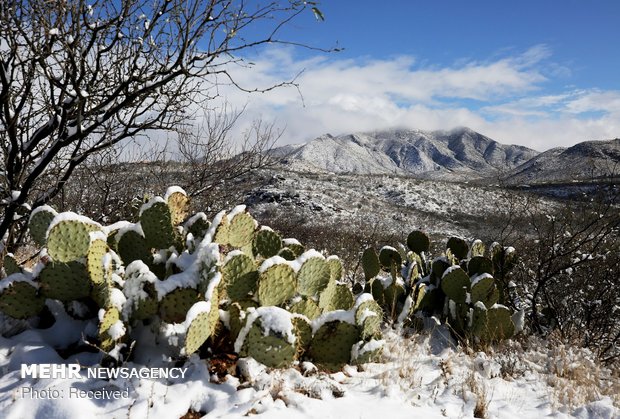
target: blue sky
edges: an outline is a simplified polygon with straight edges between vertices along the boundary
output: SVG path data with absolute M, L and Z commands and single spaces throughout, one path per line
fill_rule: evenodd
M 318 23 L 309 12 L 293 22 L 280 36 L 285 39 L 325 48 L 342 47 L 343 51 L 335 53 L 275 45 L 248 57 L 254 64 L 250 70 L 234 70 L 233 75 L 246 87 L 261 87 L 297 76 L 298 88 L 280 88 L 268 93 L 248 95 L 233 91 L 226 92 L 227 99 L 235 106 L 247 105 L 246 117 L 273 120 L 285 130 L 281 142 L 292 143 L 306 141 L 326 132 L 337 134 L 395 127 L 426 129 L 450 129 L 457 126 L 467 126 L 504 143 L 522 144 L 539 150 L 570 145 L 586 140 L 620 137 L 620 1 L 539 0 L 535 1 L 405 1 L 331 0 L 319 4 L 326 21 Z

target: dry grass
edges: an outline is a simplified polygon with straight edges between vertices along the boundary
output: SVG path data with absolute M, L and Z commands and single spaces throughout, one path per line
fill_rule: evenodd
M 468 390 L 476 396 L 476 402 L 474 407 L 473 416 L 476 418 L 488 418 L 488 409 L 490 402 L 490 400 L 487 395 L 486 385 L 484 383 L 480 383 L 478 379 L 477 380 L 476 375 L 473 371 L 469 376 L 465 383 Z
M 420 337 L 416 335 L 406 338 L 401 336 L 397 333 L 387 333 L 384 337 L 385 340 L 384 353 L 391 367 L 384 370 L 381 374 L 381 383 L 385 388 L 396 383 L 403 391 L 407 392 L 415 388 L 419 388 L 421 385 L 422 378 L 418 371 L 420 360 L 420 353 L 414 350 L 420 347 L 414 342 Z
M 551 394 L 557 408 L 564 407 L 571 409 L 599 400 L 604 397 L 610 397 L 616 406 L 620 406 L 620 377 L 617 370 L 613 370 L 600 364 L 593 353 L 586 349 L 557 342 L 551 342 L 548 352 L 548 361 L 547 365 L 548 375 L 547 382 L 552 389 Z

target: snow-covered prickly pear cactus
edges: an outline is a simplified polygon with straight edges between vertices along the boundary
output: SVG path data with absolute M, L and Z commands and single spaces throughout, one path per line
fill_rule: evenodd
M 168 330 L 166 340 L 177 349 L 176 356 L 189 356 L 200 351 L 201 347 L 226 338 L 242 356 L 251 356 L 271 367 L 289 366 L 295 361 L 308 360 L 335 370 L 345 363 L 377 360 L 381 353 L 381 326 L 383 311 L 368 293 L 355 298 L 348 285 L 342 282 L 344 266 L 336 256 L 326 256 L 314 250 L 308 250 L 295 239 L 285 239 L 268 227 L 259 225 L 243 206 L 218 214 L 210 223 L 204 213 L 188 216 L 188 197 L 180 188 L 172 187 L 161 197 L 154 197 L 141 206 L 138 223 L 122 221 L 110 226 L 103 226 L 87 218 L 71 213 L 58 214 L 47 206 L 33 212 L 29 228 L 34 241 L 45 247 L 40 260 L 33 271 L 5 262 L 8 277 L 0 280 L 0 310 L 5 314 L 17 318 L 29 318 L 41 313 L 47 300 L 56 300 L 64 304 L 66 312 L 91 325 L 83 331 L 86 340 L 120 360 L 129 349 L 139 350 L 142 340 L 136 340 L 144 323 L 155 334 Z M 394 273 L 403 257 L 393 249 L 374 256 L 379 270 L 381 262 Z

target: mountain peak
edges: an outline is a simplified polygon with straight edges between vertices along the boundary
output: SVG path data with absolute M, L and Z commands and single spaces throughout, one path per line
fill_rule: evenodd
M 414 175 L 431 178 L 468 179 L 478 178 L 494 175 L 499 170 L 511 169 L 525 162 L 538 153 L 524 147 L 503 145 L 466 127 L 459 127 L 449 131 L 426 131 L 403 128 L 395 128 L 371 132 L 361 132 L 336 136 L 323 135 L 287 153 L 286 164 L 294 170 L 345 173 Z M 283 155 L 277 148 L 274 153 Z

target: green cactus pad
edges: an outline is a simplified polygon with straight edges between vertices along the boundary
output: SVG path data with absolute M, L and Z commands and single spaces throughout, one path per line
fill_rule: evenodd
M 380 304 L 384 304 L 384 291 L 383 284 L 377 277 L 370 282 L 370 287 L 369 291 L 370 291 L 374 299 Z
M 140 224 L 144 233 L 146 242 L 149 248 L 166 249 L 174 245 L 176 240 L 172 222 L 172 217 L 169 206 L 164 201 L 157 201 L 147 204 L 147 207 L 140 213 Z
M 81 263 L 73 261 L 68 263 L 56 262 L 51 262 L 42 269 L 40 273 L 40 288 L 43 295 L 47 298 L 59 300 L 63 302 L 67 302 L 80 299 L 89 296 L 91 289 L 91 284 L 86 267 Z
M 247 300 L 238 301 L 231 303 L 228 307 L 230 332 L 232 340 L 236 340 L 240 330 L 242 329 L 245 324 L 246 317 L 246 310 L 249 308 L 256 308 L 258 303 L 252 300 L 246 299 Z
M 384 289 L 383 294 L 383 300 L 389 314 L 393 315 L 397 314 L 396 310 L 399 304 L 404 297 L 406 292 L 404 287 L 398 283 L 394 282 Z
M 368 342 L 362 341 L 358 342 L 354 345 L 356 354 L 356 358 L 352 360 L 354 364 L 359 365 L 372 362 L 380 362 L 382 358 L 383 352 L 383 345 L 379 343 L 377 346 L 377 341 L 372 340 Z
M 362 266 L 364 273 L 366 281 L 368 282 L 379 274 L 381 268 L 380 263 L 378 256 L 376 252 L 373 248 L 368 248 L 363 251 L 362 257 Z
M 294 333 L 296 337 L 297 359 L 299 359 L 303 353 L 307 351 L 312 340 L 312 328 L 310 323 L 306 319 L 299 317 L 293 317 L 291 320 L 293 324 L 294 328 Z
M 352 308 L 354 304 L 354 299 L 353 295 L 347 286 L 343 284 L 336 284 L 335 282 L 331 282 L 320 295 L 319 302 L 319 307 L 325 312 L 337 310 L 348 310 Z
M 17 273 L 21 273 L 22 272 L 20 267 L 13 255 L 9 254 L 8 254 L 4 256 L 3 266 L 4 270 L 7 276 Z
M 466 241 L 460 238 L 456 237 L 450 237 L 447 243 L 447 247 L 458 260 L 466 259 L 469 249 L 469 247 Z
M 295 295 L 297 285 L 295 271 L 289 266 L 285 264 L 276 264 L 266 269 L 259 275 L 258 286 L 258 300 L 262 306 L 278 306 L 283 304 Z
M 199 241 L 203 239 L 211 224 L 207 219 L 206 214 L 202 213 L 199 213 L 194 216 L 188 220 L 184 226 L 186 232 L 191 233 L 196 240 Z
M 411 251 L 416 252 L 414 253 L 420 254 L 423 252 L 428 252 L 430 247 L 430 241 L 428 236 L 424 232 L 420 231 L 412 231 L 407 238 L 407 245 Z
M 88 250 L 87 257 L 87 268 L 91 281 L 95 284 L 103 284 L 110 281 L 111 270 L 110 272 L 108 267 L 104 266 L 106 255 L 109 251 L 107 242 L 98 239 L 93 241 Z
M 425 268 L 425 264 L 419 254 L 413 252 L 409 252 L 408 259 L 412 265 L 409 274 L 409 278 L 403 278 L 407 280 L 411 283 L 424 275 Z
M 243 299 L 249 294 L 255 291 L 257 285 L 258 273 L 253 259 L 245 254 L 237 254 L 230 258 L 222 268 L 222 277 L 226 292 L 229 298 L 234 301 Z
M 445 272 L 450 266 L 450 264 L 443 258 L 436 258 L 432 263 L 431 268 L 431 272 L 434 278 L 438 279 L 442 278 L 442 277 Z
M 339 281 L 342 279 L 344 270 L 343 268 L 342 261 L 336 257 L 330 256 L 326 261 L 329 268 L 330 274 L 330 281 Z
M 24 319 L 32 317 L 38 314 L 43 308 L 45 304 L 45 299 L 38 295 L 36 288 L 27 282 L 23 281 L 13 281 L 9 286 L 3 289 L 0 293 L 0 311 L 9 316 L 16 319 Z
M 269 330 L 264 332 L 260 317 L 254 321 L 245 339 L 240 354 L 243 356 L 249 356 L 253 358 L 257 361 L 269 367 L 276 368 L 289 367 L 296 358 L 297 353 L 297 349 L 296 345 L 289 343 L 283 336 Z
M 90 233 L 101 229 L 96 225 L 73 220 L 66 220 L 55 224 L 49 231 L 47 242 L 48 253 L 55 261 L 64 262 L 74 261 L 87 255 L 91 243 Z
M 282 257 L 287 260 L 291 261 L 296 259 L 297 256 L 295 254 L 292 250 L 287 247 L 284 247 L 279 251 L 278 256 Z
M 135 230 L 127 230 L 118 239 L 117 247 L 118 253 L 125 266 L 136 260 L 140 260 L 149 265 L 152 263 L 152 255 L 150 251 L 145 238 Z
M 487 309 L 479 304 L 474 304 L 472 312 L 472 318 L 471 325 L 470 329 L 472 334 L 479 337 L 486 333 L 487 327 Z
M 297 291 L 302 295 L 311 297 L 316 295 L 326 288 L 330 280 L 330 267 L 322 257 L 310 257 L 302 264 L 297 275 Z
M 289 309 L 290 312 L 300 314 L 306 317 L 311 320 L 313 320 L 321 314 L 321 310 L 317 303 L 310 299 L 304 299 L 292 305 Z
M 457 303 L 462 304 L 466 302 L 466 296 L 471 284 L 469 276 L 465 272 L 464 270 L 459 267 L 452 267 L 450 270 L 445 272 L 441 280 L 441 289 L 449 298 Z
M 386 246 L 384 246 L 379 253 L 379 259 L 381 266 L 388 269 L 393 266 L 399 267 L 402 263 L 402 258 L 400 253 L 396 249 Z
M 256 223 L 250 214 L 243 212 L 235 215 L 230 222 L 228 229 L 228 243 L 233 246 L 239 248 L 251 244 L 253 240 L 256 227 Z
M 100 322 L 99 327 L 99 332 L 100 346 L 102 350 L 107 352 L 114 348 L 115 344 L 115 340 L 108 334 L 109 330 L 116 322 L 120 320 L 120 314 L 117 308 L 111 307 L 106 310 Z
M 220 222 L 217 226 L 213 240 L 217 243 L 225 245 L 229 244 L 229 224 L 228 217 L 224 216 Z
M 381 325 L 383 317 L 383 312 L 380 306 L 372 299 L 361 304 L 357 309 L 355 315 L 356 323 L 360 329 L 361 339 L 364 340 L 369 340 L 375 338 L 379 338 L 381 335 Z
M 305 249 L 306 248 L 294 239 L 284 239 L 283 241 L 283 245 L 287 248 L 291 250 L 295 255 L 295 258 L 299 257 L 300 255 L 304 253 Z
M 35 242 L 39 246 L 46 246 L 46 233 L 52 221 L 57 214 L 57 213 L 50 208 L 48 209 L 39 209 L 34 212 L 30 218 L 28 226 L 29 231 L 30 235 Z
M 167 203 L 170 211 L 171 217 L 172 225 L 178 225 L 186 219 L 189 211 L 189 207 L 190 201 L 188 196 L 182 192 L 176 191 L 167 196 Z
M 210 304 L 202 301 L 195 304 L 190 310 L 194 309 L 198 309 L 209 306 L 209 310 L 201 312 L 194 317 L 187 328 L 185 344 L 185 355 L 190 355 L 198 350 L 202 345 L 214 332 L 210 318 Z
M 372 311 L 377 314 L 380 319 L 384 318 L 383 317 L 383 311 L 379 304 L 374 300 L 368 300 L 361 303 L 357 308 L 355 314 L 355 318 L 356 324 L 361 325 L 364 317 L 366 316 L 365 312 L 368 310 Z
M 511 317 L 511 313 L 509 309 L 503 306 L 496 305 L 486 311 L 486 327 L 481 328 L 481 333 L 479 333 L 479 337 L 483 340 L 489 342 L 493 342 L 509 338 L 513 336 L 515 331 L 515 327 Z
M 471 295 L 471 303 L 474 304 L 480 301 L 484 303 L 487 308 L 489 308 L 498 302 L 499 294 L 495 284 L 495 282 L 492 276 L 488 274 L 483 274 L 476 277 L 472 278 Z
M 327 322 L 320 327 L 315 334 L 311 342 L 308 353 L 313 362 L 320 365 L 329 370 L 337 370 L 345 364 L 350 362 L 352 346 L 360 340 L 358 328 L 349 323 L 336 320 Z
M 282 247 L 282 240 L 280 235 L 273 231 L 268 229 L 261 229 L 256 233 L 254 238 L 253 245 L 254 254 L 262 256 L 264 258 L 269 258 L 278 254 L 278 253 Z
M 427 284 L 423 283 L 419 283 L 414 287 L 412 294 L 412 299 L 413 299 L 411 308 L 410 313 L 413 313 L 417 311 L 422 310 L 428 309 L 429 308 L 424 306 L 426 294 L 429 288 Z
M 489 258 L 482 256 L 474 256 L 468 261 L 467 266 L 467 270 L 470 276 L 475 276 L 480 274 L 487 273 L 493 275 L 493 262 Z
M 168 323 L 180 323 L 184 321 L 187 313 L 191 306 L 199 300 L 199 294 L 196 290 L 189 288 L 179 288 L 165 295 L 160 302 L 159 312 L 162 320 Z
M 232 341 L 235 341 L 240 331 L 243 327 L 245 318 L 245 313 L 241 306 L 238 302 L 233 302 L 228 306 L 227 310 L 229 319 L 228 324 Z M 242 316 L 242 311 L 243 313 L 243 319 Z
M 157 314 L 159 306 L 156 297 L 149 297 L 149 298 L 141 300 L 137 303 L 137 307 L 135 307 L 130 316 L 131 320 L 137 321 L 141 320 L 145 320 L 149 319 L 153 317 Z

